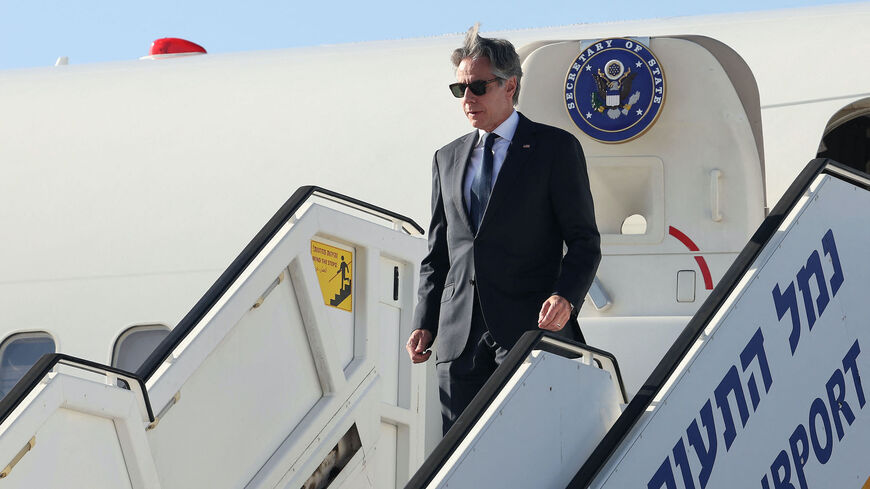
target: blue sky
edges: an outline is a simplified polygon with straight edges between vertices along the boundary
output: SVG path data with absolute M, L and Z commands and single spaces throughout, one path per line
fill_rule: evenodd
M 175 1 L 17 0 L 0 0 L 0 69 L 53 65 L 58 56 L 68 56 L 71 64 L 134 59 L 147 54 L 152 40 L 164 37 L 182 37 L 201 44 L 211 53 L 229 52 L 375 40 L 421 37 L 462 32 L 478 20 L 485 31 L 728 12 L 750 11 L 838 3 L 843 2 L 818 0 L 732 0 L 725 2 L 709 2 L 694 0 L 622 0 L 618 2 L 556 1 L 497 2 L 481 0 L 427 2 L 408 0 L 374 0 L 366 2 L 316 0 L 276 2 L 212 0 Z

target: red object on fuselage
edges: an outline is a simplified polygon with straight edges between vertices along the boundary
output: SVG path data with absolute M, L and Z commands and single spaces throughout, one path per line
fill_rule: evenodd
M 150 55 L 182 54 L 189 53 L 199 53 L 206 54 L 207 52 L 202 46 L 187 40 L 179 38 L 162 38 L 154 41 L 151 46 Z

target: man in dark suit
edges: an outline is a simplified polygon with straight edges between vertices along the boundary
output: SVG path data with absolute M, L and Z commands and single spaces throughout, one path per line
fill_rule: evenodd
M 428 361 L 431 343 L 438 337 L 437 364 L 445 434 L 525 330 L 541 328 L 583 341 L 575 317 L 598 268 L 600 250 L 584 156 L 578 140 L 566 131 L 534 122 L 515 111 L 522 73 L 519 57 L 509 41 L 479 37 L 476 26 L 470 29 L 463 46 L 452 53 L 458 82 L 449 86 L 475 130 L 436 151 L 433 164 L 432 215 L 429 231 L 429 250 L 422 262 L 415 326 L 406 346 L 413 363 Z

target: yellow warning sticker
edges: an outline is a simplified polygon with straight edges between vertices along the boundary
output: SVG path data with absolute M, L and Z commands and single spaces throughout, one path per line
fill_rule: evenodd
M 352 274 L 353 252 L 311 240 L 311 253 L 325 305 L 352 312 Z

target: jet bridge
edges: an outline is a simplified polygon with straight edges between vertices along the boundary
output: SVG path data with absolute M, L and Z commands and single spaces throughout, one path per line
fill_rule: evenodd
M 870 241 L 865 209 L 870 209 L 870 176 L 821 158 L 808 165 L 753 236 L 725 276 L 621 414 L 618 388 L 589 384 L 597 372 L 573 375 L 591 362 L 605 367 L 596 376 L 618 382 L 618 368 L 611 357 L 581 345 L 563 344 L 553 349 L 554 339 L 527 334 L 405 488 L 502 487 L 696 489 L 750 487 L 769 489 L 870 487 L 865 457 L 870 443 L 870 420 L 864 410 L 867 396 L 861 377 L 870 369 L 866 348 L 870 340 L 866 294 L 870 267 L 866 254 Z M 553 366 L 548 374 L 537 379 L 524 372 L 547 361 Z M 544 351 L 564 351 L 555 356 Z

